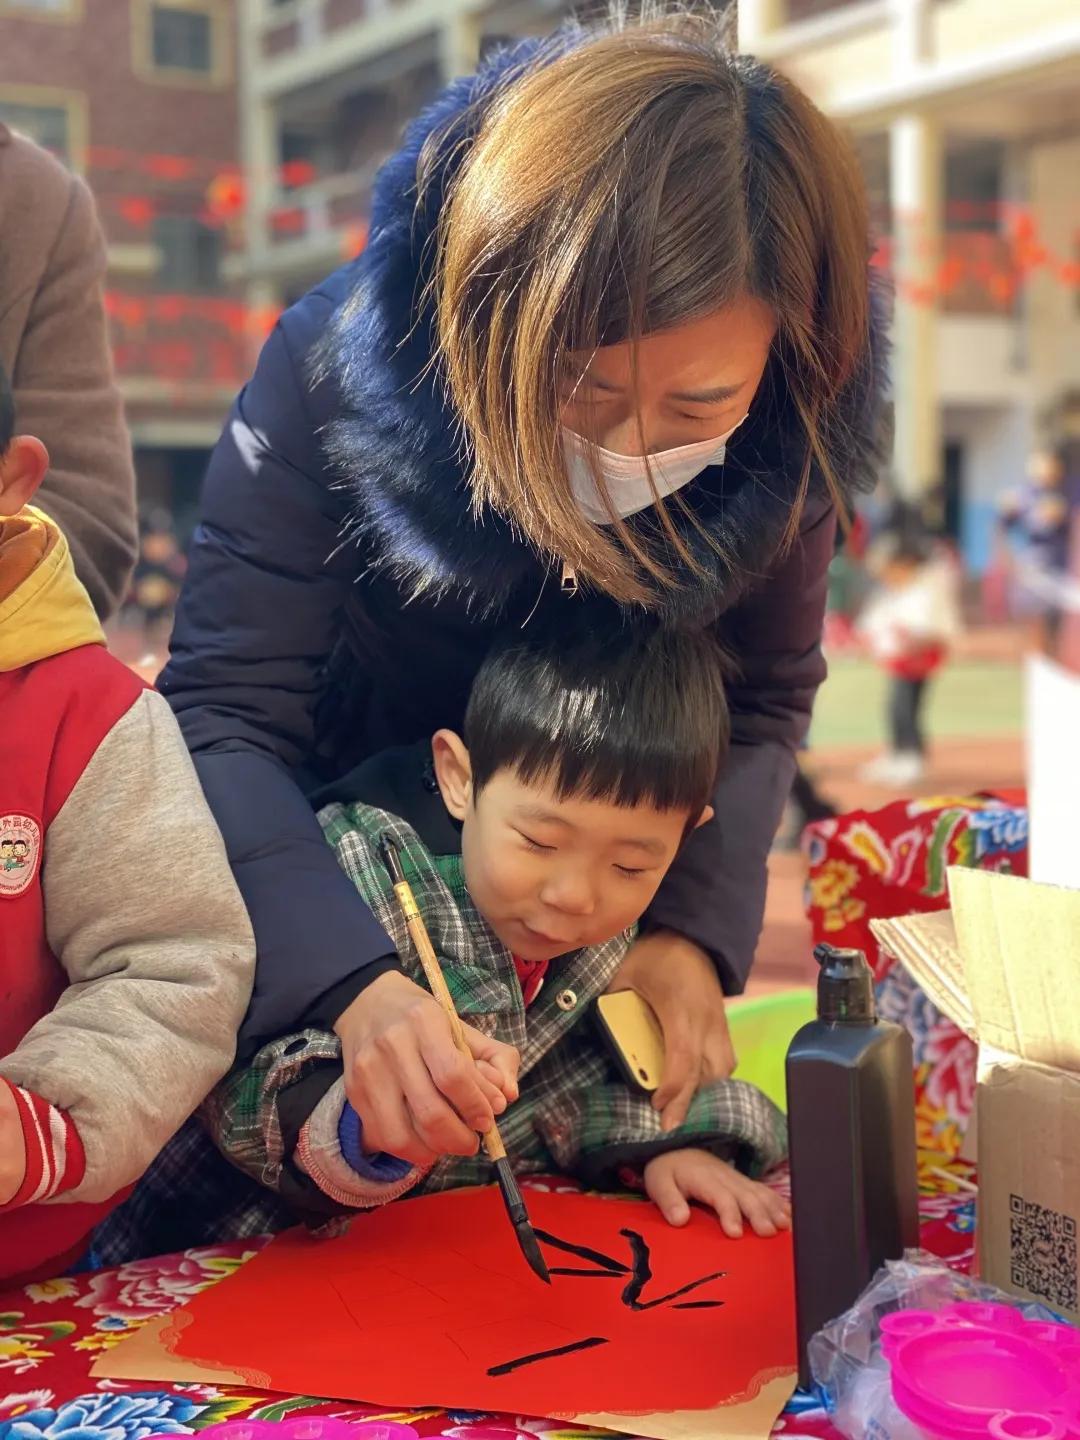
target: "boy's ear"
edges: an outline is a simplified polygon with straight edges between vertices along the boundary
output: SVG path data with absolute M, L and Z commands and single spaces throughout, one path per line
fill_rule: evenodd
M 0 516 L 13 516 L 32 500 L 48 469 L 49 461 L 48 453 L 43 443 L 35 437 L 15 436 L 0 459 Z
M 453 731 L 441 729 L 432 738 L 432 752 L 435 774 L 444 803 L 450 814 L 459 821 L 464 820 L 472 800 L 472 774 L 469 754 L 462 739 Z
M 706 824 L 714 818 L 715 812 L 712 806 L 706 805 L 703 809 L 699 817 L 694 826 L 694 829 L 700 828 Z

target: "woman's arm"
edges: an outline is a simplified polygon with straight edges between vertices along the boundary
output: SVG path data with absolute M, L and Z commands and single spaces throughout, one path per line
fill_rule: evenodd
M 12 215 L 26 216 L 20 245 L 41 248 L 32 293 L 25 295 L 0 294 L 0 322 L 7 306 L 25 307 L 15 352 L 12 378 L 18 429 L 41 439 L 50 453 L 51 467 L 40 491 L 39 504 L 60 524 L 69 542 L 77 571 L 101 617 L 112 614 L 124 597 L 136 551 L 134 472 L 129 438 L 112 369 L 103 302 L 106 261 L 105 243 L 89 190 L 45 152 L 21 137 L 10 136 L 4 145 L 4 204 Z
M 328 1028 L 365 985 L 398 964 L 389 938 L 343 873 L 290 769 L 309 758 L 325 663 L 335 640 L 352 575 L 339 550 L 345 505 L 320 450 L 317 430 L 324 417 L 306 385 L 306 358 L 337 301 L 333 279 L 285 315 L 263 349 L 255 375 L 238 398 L 210 464 L 190 564 L 176 619 L 171 657 L 159 685 L 177 715 L 252 920 L 259 952 L 253 1001 L 239 1038 L 241 1059 L 270 1039 L 315 1020 Z
M 807 734 L 815 694 L 827 671 L 821 648 L 828 568 L 834 551 L 835 512 L 821 501 L 809 505 L 797 541 L 765 580 L 722 621 L 722 639 L 734 655 L 741 672 L 728 688 L 732 722 L 732 747 L 714 794 L 715 819 L 695 832 L 665 878 L 648 916 L 651 922 L 689 937 L 713 956 L 725 992 L 741 993 L 751 968 L 764 914 L 768 856 L 794 776 L 796 752 Z

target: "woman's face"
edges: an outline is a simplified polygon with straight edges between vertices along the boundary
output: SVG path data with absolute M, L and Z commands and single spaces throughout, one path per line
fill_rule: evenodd
M 564 383 L 562 421 L 570 429 L 603 448 L 624 455 L 652 454 L 707 440 L 730 431 L 747 412 L 762 377 L 776 329 L 773 313 L 760 300 L 745 298 L 706 317 L 645 337 L 638 343 L 637 404 L 631 382 L 632 347 L 629 342 L 600 348 L 592 355 L 571 355 L 572 368 Z

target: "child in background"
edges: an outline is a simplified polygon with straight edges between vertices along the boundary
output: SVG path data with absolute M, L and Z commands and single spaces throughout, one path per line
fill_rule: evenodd
M 57 525 L 29 504 L 48 467 L 42 442 L 15 434 L 11 389 L 0 370 L 0 724 L 4 736 L 0 794 L 0 1268 L 2 1287 L 59 1274 L 84 1254 L 93 1225 L 117 1202 L 228 1067 L 253 978 L 254 943 L 250 925 L 178 727 L 166 703 L 106 652 L 101 629 Z
M 955 564 L 922 535 L 908 528 L 886 534 L 878 544 L 872 566 L 878 577 L 878 588 L 858 621 L 858 632 L 874 657 L 891 678 L 888 708 L 889 750 L 864 770 L 865 779 L 901 788 L 919 782 L 925 770 L 926 744 L 922 721 L 928 683 L 942 665 L 961 627 Z
M 375 982 L 399 990 L 402 1013 L 426 1000 L 422 975 L 379 851 L 383 834 L 394 839 L 466 1031 L 483 1088 L 486 1110 L 464 1105 L 454 1154 L 424 1130 L 424 1107 L 355 1078 L 362 1118 L 346 1100 L 340 1043 L 333 1034 L 309 1028 L 271 1043 L 219 1086 L 202 1115 L 232 1169 L 189 1126 L 103 1237 L 109 1254 L 138 1253 L 250 1234 L 303 1219 L 313 1225 L 415 1193 L 489 1182 L 492 1174 L 475 1136 L 496 1114 L 508 1152 L 519 1173 L 566 1173 L 591 1186 L 642 1186 L 674 1225 L 686 1223 L 692 1200 L 714 1208 L 728 1234 L 741 1234 L 744 1218 L 762 1235 L 788 1226 L 788 1206 L 751 1177 L 783 1158 L 786 1140 L 783 1117 L 762 1093 L 740 1081 L 708 1083 L 699 1091 L 682 1128 L 667 1131 L 649 1097 L 626 1084 L 602 1043 L 590 1008 L 614 980 L 642 916 L 676 854 L 711 817 L 709 799 L 726 754 L 728 725 L 721 654 L 709 637 L 627 629 L 617 638 L 543 637 L 529 627 L 488 657 L 473 685 L 462 736 L 443 729 L 430 741 L 377 754 L 323 793 L 320 820 L 342 866 L 389 934 L 403 967 Z M 398 1064 L 423 1069 L 422 1056 L 401 1048 Z
M 1026 622 L 1030 647 L 1050 657 L 1056 656 L 1064 617 L 1061 601 L 1054 594 L 1054 583 L 1063 581 L 1068 575 L 1071 510 L 1063 458 L 1049 448 L 1036 449 L 1028 460 L 1027 482 L 1022 491 L 1005 496 L 1000 511 L 1002 530 L 1018 546 L 1017 568 L 1019 572 L 1013 598 L 1015 614 Z

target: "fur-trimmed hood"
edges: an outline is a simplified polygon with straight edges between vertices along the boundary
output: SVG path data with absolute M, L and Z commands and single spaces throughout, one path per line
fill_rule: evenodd
M 536 588 L 550 564 L 494 512 L 474 519 L 459 453 L 457 419 L 430 364 L 434 337 L 430 310 L 421 307 L 438 213 L 464 146 L 445 146 L 443 161 L 418 209 L 415 170 L 427 137 L 460 118 L 474 133 L 484 98 L 512 71 L 529 63 L 541 42 L 528 39 L 496 54 L 473 76 L 453 82 L 408 128 L 399 151 L 386 162 L 376 180 L 368 245 L 352 266 L 351 290 L 320 347 L 315 366 L 338 394 L 337 415 L 324 430 L 325 449 L 355 500 L 349 528 L 371 564 L 394 577 L 406 595 L 456 595 L 478 611 L 496 612 L 520 585 Z M 725 466 L 710 469 L 680 493 L 705 529 L 725 542 L 715 549 L 677 506 L 670 509 L 702 571 L 663 601 L 668 618 L 693 624 L 725 608 L 771 565 L 799 488 L 803 454 L 802 432 L 793 408 L 756 403 L 729 449 Z M 874 285 L 870 353 L 852 381 L 826 438 L 834 472 L 851 497 L 875 485 L 889 438 L 884 393 L 887 306 L 879 285 Z M 557 39 L 569 49 L 588 33 L 568 25 Z M 811 496 L 825 494 L 821 475 L 811 474 Z

